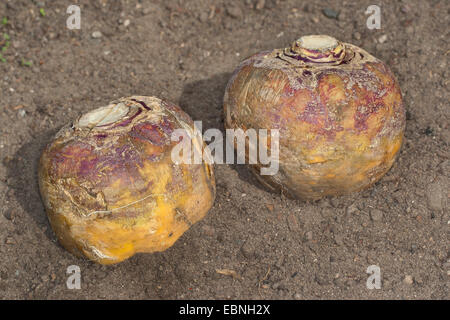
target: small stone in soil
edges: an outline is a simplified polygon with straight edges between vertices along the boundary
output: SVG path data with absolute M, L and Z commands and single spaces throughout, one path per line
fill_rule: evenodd
M 309 241 L 312 240 L 313 236 L 313 235 L 312 231 L 309 231 L 305 233 L 305 239 Z
M 439 178 L 437 178 L 434 182 L 430 183 L 427 187 L 426 195 L 427 197 L 427 201 L 428 207 L 432 210 L 439 211 L 441 210 L 446 206 L 442 203 L 445 203 L 444 189 L 444 183 L 443 179 Z
M 227 13 L 230 17 L 238 19 L 242 18 L 242 11 L 239 7 L 235 6 L 230 6 L 228 7 L 227 8 Z
M 13 218 L 12 212 L 9 210 L 4 213 L 4 217 L 8 220 L 11 221 Z
M 297 217 L 296 218 L 295 214 L 291 213 L 292 214 L 289 214 L 287 218 L 288 224 L 290 230 L 296 232 L 294 231 L 299 231 L 300 229 L 299 223 Z
M 339 14 L 340 13 L 330 8 L 326 8 L 322 10 L 322 13 L 328 18 L 333 19 L 337 19 Z
M 406 275 L 403 280 L 404 283 L 408 285 L 414 284 L 413 283 L 413 277 L 410 275 Z
M 258 1 L 255 7 L 258 10 L 262 10 L 264 8 L 265 4 L 265 0 L 258 0 Z
M 386 42 L 387 38 L 387 35 L 383 35 L 378 38 L 378 42 L 382 44 L 382 43 Z
M 371 216 L 372 221 L 381 221 L 383 217 L 383 213 L 382 211 L 377 209 L 373 209 L 370 213 L 370 218 Z
M 99 31 L 94 31 L 92 34 L 92 38 L 97 39 L 102 37 L 102 33 Z
M 250 241 L 247 240 L 243 245 L 241 248 L 241 251 L 243 255 L 247 258 L 251 258 L 254 257 L 255 253 L 255 252 L 250 242 Z
M 334 237 L 334 239 L 337 245 L 342 246 L 343 244 L 343 236 L 338 234 L 335 234 Z

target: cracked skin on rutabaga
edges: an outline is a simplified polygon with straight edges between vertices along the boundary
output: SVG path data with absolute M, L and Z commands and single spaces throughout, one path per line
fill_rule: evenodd
M 279 129 L 279 170 L 276 175 L 258 176 L 261 164 L 251 166 L 257 177 L 270 188 L 281 190 L 285 195 L 295 198 L 314 200 L 327 196 L 340 195 L 367 188 L 381 178 L 391 167 L 401 146 L 405 127 L 405 111 L 398 82 L 385 64 L 362 49 L 347 43 L 342 43 L 331 37 L 321 35 L 303 37 L 293 43 L 291 47 L 258 53 L 243 61 L 237 68 L 229 82 L 224 97 L 225 127 L 233 129 Z
M 75 122 L 62 128 L 42 153 L 39 169 L 39 184 L 42 197 L 51 225 L 61 244 L 74 255 L 86 257 L 101 264 L 111 264 L 120 262 L 139 252 L 155 252 L 167 249 L 192 225 L 204 217 L 213 204 L 215 196 L 215 183 L 213 169 L 210 164 L 175 164 L 171 158 L 171 151 L 177 142 L 171 141 L 171 133 L 176 129 L 186 129 L 194 149 L 202 150 L 205 146 L 195 133 L 192 119 L 177 106 L 153 97 L 137 96 L 123 99 L 83 115 Z

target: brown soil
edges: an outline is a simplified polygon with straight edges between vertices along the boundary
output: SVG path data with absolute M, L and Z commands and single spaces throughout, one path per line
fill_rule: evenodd
M 374 1 L 314 1 L 274 0 L 218 1 L 208 0 L 186 1 L 76 0 L 46 1 L 10 0 L 0 2 L 0 19 L 6 16 L 9 22 L 0 25 L 0 33 L 9 35 L 10 45 L 2 54 L 6 61 L 0 63 L 0 298 L 27 299 L 95 298 L 143 299 L 301 299 L 305 298 L 448 299 L 450 262 L 449 243 L 449 136 L 448 91 L 449 23 L 450 3 L 446 1 L 378 1 L 382 15 L 381 30 L 368 30 L 364 11 Z M 303 34 L 327 34 L 362 47 L 388 64 L 397 76 L 401 86 L 407 111 L 407 125 L 405 141 L 397 162 L 387 175 L 370 190 L 348 196 L 324 199 L 313 203 L 291 200 L 265 190 L 244 166 L 216 165 L 217 199 L 207 218 L 194 226 L 167 251 L 153 254 L 139 254 L 120 264 L 107 267 L 73 257 L 58 244 L 46 217 L 37 188 L 37 163 L 41 150 L 59 128 L 82 113 L 120 97 L 134 95 L 154 95 L 177 103 L 196 120 L 203 120 L 204 128 L 223 128 L 222 99 L 225 86 L 231 72 L 243 58 L 262 50 L 284 47 Z M 81 5 L 82 30 L 68 30 L 66 8 L 72 4 Z M 368 290 L 366 269 L 370 264 L 381 267 L 382 285 L 381 290 Z M 68 290 L 66 268 L 77 264 L 82 270 L 81 290 Z M 338 18 L 329 18 L 321 11 L 326 8 L 340 12 Z M 216 269 L 235 270 L 235 277 L 217 273 Z M 103 33 L 99 39 L 91 35 L 96 31 Z M 2 35 L 0 46 L 7 44 Z

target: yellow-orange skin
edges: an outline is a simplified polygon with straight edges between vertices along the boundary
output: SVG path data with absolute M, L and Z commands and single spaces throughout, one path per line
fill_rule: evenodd
M 86 257 L 101 264 L 111 264 L 120 262 L 139 252 L 153 252 L 167 250 L 192 225 L 204 217 L 213 204 L 215 196 L 215 181 L 212 167 L 207 164 L 174 164 L 171 158 L 171 151 L 176 142 L 171 141 L 170 134 L 174 129 L 193 127 L 193 123 L 189 116 L 176 106 L 158 99 L 147 97 L 132 97 L 119 100 L 129 105 L 141 106 L 137 101 L 149 107 L 151 111 L 142 108 L 140 115 L 122 125 L 90 129 L 68 126 L 62 129 L 42 153 L 39 170 L 39 182 L 42 198 L 52 227 L 62 245 L 73 254 Z M 199 148 L 205 147 L 197 144 Z
M 263 183 L 273 188 L 278 189 L 288 196 L 301 199 L 314 200 L 330 195 L 341 195 L 367 188 L 381 178 L 391 167 L 402 144 L 405 122 L 405 113 L 399 86 L 392 73 L 386 65 L 363 50 L 350 44 L 344 44 L 347 54 L 345 61 L 339 65 L 307 64 L 284 55 L 282 50 L 259 53 L 242 62 L 230 80 L 224 98 L 225 128 L 258 129 L 278 129 L 280 135 L 279 172 L 272 176 L 258 176 L 260 165 L 253 165 L 254 171 Z

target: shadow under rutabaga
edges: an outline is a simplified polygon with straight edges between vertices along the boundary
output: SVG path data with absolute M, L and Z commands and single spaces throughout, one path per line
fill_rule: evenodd
M 38 168 L 40 156 L 44 148 L 58 130 L 57 128 L 36 136 L 32 139 L 21 146 L 11 159 L 5 164 L 7 168 L 8 186 L 12 190 L 12 194 L 25 213 L 29 215 L 35 223 L 41 229 L 46 229 L 45 234 L 49 240 L 56 241 L 56 238 L 52 231 L 42 202 L 40 196 L 38 182 Z
M 204 133 L 207 129 L 214 128 L 218 129 L 222 132 L 225 140 L 223 101 L 226 86 L 232 74 L 230 73 L 221 73 L 205 79 L 188 83 L 184 86 L 182 94 L 179 100 L 179 105 L 185 112 L 189 114 L 194 121 L 202 121 L 202 132 Z M 271 190 L 259 182 L 258 180 L 250 170 L 247 165 L 239 164 L 233 164 L 229 166 L 237 171 L 239 178 L 244 181 L 248 182 L 260 189 L 268 192 L 272 192 Z M 222 165 L 216 163 L 216 168 Z M 224 146 L 224 156 L 226 155 Z M 236 158 L 236 153 L 234 157 Z

